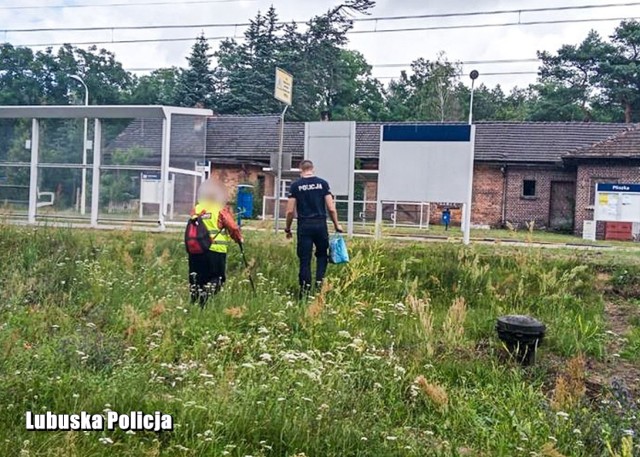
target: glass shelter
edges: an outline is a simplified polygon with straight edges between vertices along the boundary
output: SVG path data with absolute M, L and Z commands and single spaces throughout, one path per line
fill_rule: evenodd
M 205 155 L 207 136 L 206 130 L 207 118 L 212 115 L 211 110 L 162 106 L 4 106 L 0 107 L 0 217 L 11 220 L 97 227 L 102 226 L 137 225 L 164 228 L 174 222 L 182 224 L 195 201 L 198 183 L 207 175 Z M 88 127 L 84 138 L 84 122 Z

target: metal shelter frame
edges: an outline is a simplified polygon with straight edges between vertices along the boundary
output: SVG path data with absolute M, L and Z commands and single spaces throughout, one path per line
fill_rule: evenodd
M 32 119 L 31 154 L 29 165 L 30 170 L 28 214 L 28 223 L 36 224 L 38 189 L 39 145 L 39 123 L 41 119 L 94 119 L 93 160 L 92 165 L 84 164 L 72 166 L 85 170 L 92 169 L 92 183 L 90 227 L 98 227 L 100 180 L 100 172 L 110 168 L 101 164 L 102 154 L 102 119 L 127 119 L 138 118 L 162 120 L 161 173 L 162 192 L 158 223 L 161 230 L 166 229 L 169 172 L 200 176 L 195 171 L 170 168 L 171 123 L 173 115 L 182 115 L 198 117 L 208 117 L 213 115 L 213 111 L 206 109 L 143 105 L 96 105 L 90 106 L 68 105 L 44 105 L 42 106 L 0 106 L 0 118 L 8 119 Z

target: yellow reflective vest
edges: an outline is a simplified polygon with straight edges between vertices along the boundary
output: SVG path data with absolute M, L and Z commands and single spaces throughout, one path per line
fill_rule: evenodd
M 201 202 L 196 205 L 195 210 L 195 215 L 201 215 L 202 219 L 212 238 L 212 244 L 210 248 L 210 251 L 221 253 L 227 253 L 227 249 L 231 240 L 225 229 L 219 229 L 218 224 L 220 213 L 224 207 L 222 205 L 211 202 Z

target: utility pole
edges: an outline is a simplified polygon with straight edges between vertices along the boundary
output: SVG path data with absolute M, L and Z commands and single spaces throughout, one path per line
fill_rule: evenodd
M 469 125 L 472 125 L 473 121 L 473 106 L 474 100 L 475 80 L 479 77 L 479 73 L 477 70 L 473 70 L 470 74 L 471 84 L 470 102 L 469 115 L 469 122 L 468 120 Z
M 289 105 L 286 105 L 282 113 L 280 121 L 280 139 L 277 163 L 277 172 L 275 185 L 276 191 L 276 196 L 274 214 L 274 230 L 277 234 L 279 230 L 280 212 L 280 201 L 282 177 L 282 163 L 284 144 L 284 137 L 285 115 L 288 109 Z
M 280 197 L 282 177 L 282 163 L 284 144 L 285 115 L 289 107 L 292 103 L 293 83 L 293 75 L 280 68 L 276 68 L 275 75 L 275 83 L 274 98 L 284 103 L 285 107 L 280 118 L 280 140 L 277 160 L 276 162 L 277 168 L 276 172 L 275 189 L 274 228 L 276 235 L 279 231 L 280 209 Z

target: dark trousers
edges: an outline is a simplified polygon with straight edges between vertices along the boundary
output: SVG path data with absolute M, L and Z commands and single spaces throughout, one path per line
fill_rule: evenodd
M 315 277 L 316 283 L 322 282 L 326 272 L 328 261 L 329 237 L 327 225 L 325 220 L 319 221 L 304 221 L 298 223 L 297 236 L 297 254 L 300 260 L 299 281 L 301 292 L 311 289 L 312 279 L 311 264 L 313 252 L 313 248 L 315 245 L 316 265 L 316 272 Z
M 226 280 L 226 253 L 221 253 L 209 251 L 203 254 L 193 255 L 189 255 L 189 279 L 191 298 L 192 303 L 198 302 L 200 306 L 204 306 L 211 295 L 217 294 Z

